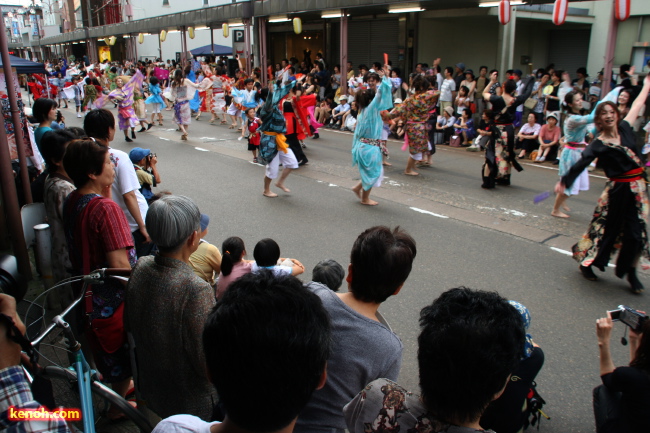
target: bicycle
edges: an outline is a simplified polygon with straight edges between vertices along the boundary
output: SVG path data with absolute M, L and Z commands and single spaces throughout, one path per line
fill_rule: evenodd
M 30 310 L 39 298 L 64 285 L 79 282 L 83 282 L 81 293 L 61 314 L 55 316 L 47 328 L 31 340 L 31 347 L 24 348 L 32 361 L 32 366 L 27 366 L 23 362 L 23 369 L 32 384 L 36 376 L 45 379 L 65 380 L 72 385 L 76 385 L 80 401 L 84 433 L 95 433 L 95 415 L 92 398 L 92 393 L 98 396 L 120 411 L 129 419 L 144 433 L 151 433 L 153 427 L 146 416 L 113 390 L 101 383 L 96 371 L 91 369 L 70 326 L 64 319 L 85 297 L 86 289 L 89 284 L 102 284 L 106 279 L 111 278 L 129 281 L 124 275 L 130 275 L 131 269 L 119 269 L 106 268 L 93 271 L 87 275 L 65 279 L 38 296 L 27 310 L 25 318 L 29 317 Z M 62 329 L 63 337 L 63 344 L 68 353 L 69 368 L 63 367 L 45 357 L 37 348 L 54 329 Z M 39 359 L 36 354 L 41 356 L 56 365 L 41 367 L 35 362 Z M 53 390 L 52 395 L 47 397 L 54 401 Z M 25 321 L 26 326 L 31 326 Z

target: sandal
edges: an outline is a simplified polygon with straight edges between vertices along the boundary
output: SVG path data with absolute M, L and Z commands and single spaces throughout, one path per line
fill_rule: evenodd
M 163 122 L 161 121 L 159 121 L 158 124 L 159 126 L 163 126 Z
M 181 137 L 181 140 L 187 141 L 187 134 L 183 134 Z
M 221 124 L 222 124 L 222 125 L 227 123 L 227 120 L 223 120 L 219 123 Z

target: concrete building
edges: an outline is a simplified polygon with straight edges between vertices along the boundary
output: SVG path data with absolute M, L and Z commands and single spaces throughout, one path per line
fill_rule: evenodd
M 116 35 L 116 43 L 109 49 L 115 59 L 133 57 L 133 45 L 137 45 L 137 58 L 160 57 L 164 59 L 177 57 L 183 50 L 183 35 L 191 25 L 197 29 L 194 40 L 187 39 L 187 50 L 207 44 L 233 45 L 231 39 L 222 37 L 222 24 L 246 24 L 249 35 L 248 50 L 254 54 L 254 65 L 277 64 L 282 58 L 295 57 L 302 61 L 307 54 L 313 60 L 317 52 L 322 52 L 329 66 L 349 60 L 355 65 L 381 60 L 386 52 L 393 64 L 409 73 L 418 61 L 430 63 L 439 56 L 444 66 L 462 62 L 475 71 L 482 65 L 503 70 L 513 67 L 528 71 L 551 64 L 574 73 L 578 67 L 585 66 L 593 77 L 603 67 L 610 28 L 618 35 L 613 64 L 633 63 L 641 71 L 650 54 L 650 0 L 632 0 L 631 16 L 627 21 L 611 23 L 614 0 L 570 1 L 567 19 L 562 26 L 552 24 L 553 3 L 549 0 L 512 1 L 511 18 L 508 24 L 500 25 L 495 1 L 489 8 L 486 0 L 424 0 L 409 2 L 394 0 L 263 0 L 239 1 L 217 0 L 194 0 L 197 4 L 172 0 L 111 0 L 102 4 L 119 6 L 121 21 L 110 23 L 105 11 L 93 9 L 94 0 L 87 0 L 93 11 L 89 19 L 94 23 L 105 21 L 106 25 L 72 29 L 62 35 L 45 38 L 42 42 L 73 50 L 87 50 L 86 43 L 104 46 L 103 38 Z M 300 18 L 303 30 L 299 35 L 294 32 L 292 18 Z M 88 23 L 83 0 L 80 4 L 83 25 Z M 168 33 L 166 41 L 160 44 L 160 32 L 164 28 Z M 134 44 L 139 33 L 145 33 L 143 44 Z M 79 0 L 57 0 L 75 3 Z

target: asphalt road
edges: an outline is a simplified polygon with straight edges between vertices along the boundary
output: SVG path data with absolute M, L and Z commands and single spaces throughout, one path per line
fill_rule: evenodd
M 374 225 L 401 226 L 417 240 L 418 251 L 413 270 L 402 291 L 382 305 L 381 311 L 404 343 L 404 359 L 399 381 L 411 390 L 418 390 L 417 343 L 419 310 L 448 288 L 461 286 L 494 291 L 527 305 L 533 318 L 529 332 L 545 352 L 546 362 L 537 379 L 539 392 L 548 401 L 544 411 L 553 419 L 543 422 L 543 432 L 594 432 L 591 391 L 600 381 L 594 321 L 622 303 L 649 312 L 649 295 L 632 295 L 626 281 L 618 280 L 610 268 L 597 283 L 584 280 L 567 252 L 586 227 L 604 182 L 602 174 L 593 176 L 591 190 L 569 200 L 573 215 L 568 221 L 550 217 L 553 197 L 535 206 L 533 196 L 552 189 L 558 177 L 554 166 L 527 164 L 524 172 L 513 174 L 513 186 L 487 191 L 479 188 L 482 156 L 459 149 L 439 148 L 432 168 L 422 169 L 418 179 L 401 175 L 407 159 L 398 142 L 389 143 L 393 166 L 387 169 L 384 187 L 373 190 L 372 197 L 381 203 L 376 207 L 361 206 L 350 189 L 358 180 L 358 172 L 350 165 L 351 134 L 323 131 L 319 140 L 307 139 L 309 164 L 290 175 L 286 184 L 292 191 L 272 200 L 261 195 L 264 168 L 251 162 L 245 141 L 238 141 L 236 133 L 224 126 L 209 125 L 206 118 L 191 125 L 188 142 L 181 142 L 169 112 L 164 112 L 166 125 L 138 135 L 134 143 L 125 143 L 119 131 L 112 146 L 127 151 L 135 145 L 152 149 L 158 156 L 162 182 L 158 189 L 192 197 L 211 220 L 207 240 L 220 247 L 223 240 L 232 234 L 243 238 L 250 252 L 259 238 L 272 237 L 280 244 L 282 256 L 297 258 L 306 266 L 305 281 L 310 280 L 312 267 L 322 259 L 333 258 L 346 267 L 353 240 L 365 229 Z M 616 365 L 628 363 L 628 349 L 617 343 L 623 333 L 623 325 L 615 325 L 612 349 Z M 69 127 L 82 123 L 65 109 Z M 650 279 L 644 274 L 641 280 L 650 287 Z

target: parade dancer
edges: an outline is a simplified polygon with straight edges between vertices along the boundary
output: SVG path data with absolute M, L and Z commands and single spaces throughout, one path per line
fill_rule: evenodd
M 513 166 L 518 172 L 524 170 L 517 160 L 514 148 L 515 141 L 514 122 L 517 106 L 521 105 L 531 94 L 534 81 L 532 77 L 526 78 L 522 95 L 514 96 L 517 86 L 513 76 L 503 83 L 503 94 L 499 96 L 491 94 L 489 90 L 497 83 L 498 73 L 494 71 L 490 77 L 490 82 L 484 90 L 483 97 L 485 101 L 491 103 L 494 115 L 492 136 L 486 150 L 486 161 L 483 166 L 482 174 L 483 180 L 481 187 L 488 189 L 494 188 L 496 184 L 503 185 L 510 185 L 511 170 Z
M 302 95 L 302 88 L 299 83 L 294 83 L 289 94 L 281 101 L 282 112 L 285 118 L 286 130 L 285 134 L 287 143 L 293 152 L 300 166 L 308 164 L 308 160 L 301 147 L 301 143 L 306 137 L 311 135 L 311 131 L 309 127 L 307 107 L 316 105 L 316 94 Z
M 135 127 L 139 122 L 133 107 L 134 99 L 134 90 L 136 86 L 140 86 L 145 78 L 140 71 L 136 71 L 135 75 L 125 84 L 123 77 L 117 77 L 116 82 L 117 88 L 108 94 L 108 99 L 115 103 L 118 107 L 118 121 L 119 129 L 124 132 L 125 142 L 130 142 L 136 138 L 135 131 Z M 101 108 L 104 104 L 99 100 L 104 98 L 99 98 L 95 105 Z M 131 128 L 131 138 L 128 137 L 128 129 Z
M 155 123 L 154 122 L 154 118 L 157 114 L 158 118 L 158 125 L 163 127 L 163 119 L 161 111 L 161 108 L 164 104 L 164 100 L 162 96 L 162 90 L 159 84 L 159 80 L 154 76 L 149 78 L 149 90 L 150 96 L 145 100 L 145 104 L 152 104 L 151 124 Z
M 153 126 L 153 122 L 148 122 L 146 114 L 145 101 L 143 94 L 142 87 L 140 86 L 134 86 L 134 110 L 140 124 L 142 128 L 137 132 L 144 132 L 148 130 Z
M 356 94 L 355 101 L 358 107 L 357 124 L 354 133 L 352 151 L 352 164 L 359 167 L 361 181 L 351 189 L 363 204 L 373 206 L 379 203 L 369 198 L 371 189 L 380 186 L 383 178 L 382 153 L 380 141 L 383 127 L 383 121 L 379 112 L 392 108 L 391 82 L 388 78 L 388 65 L 384 66 L 384 76 L 376 91 L 369 89 L 360 90 Z
M 172 90 L 172 95 L 174 99 L 173 110 L 174 108 L 174 122 L 178 124 L 179 129 L 182 133 L 181 140 L 187 140 L 188 129 L 191 122 L 191 112 L 189 104 L 191 99 L 192 100 L 199 85 L 189 79 L 184 77 L 181 70 L 177 69 L 174 73 L 171 86 Z
M 278 197 L 275 193 L 271 192 L 270 187 L 272 180 L 278 177 L 279 165 L 283 164 L 283 170 L 275 185 L 286 193 L 291 191 L 283 184 L 292 170 L 298 168 L 298 162 L 293 152 L 287 144 L 285 135 L 286 129 L 285 119 L 279 107 L 280 100 L 289 93 L 294 83 L 290 82 L 283 87 L 278 83 L 270 84 L 269 92 L 265 101 L 260 110 L 260 116 L 262 123 L 259 129 L 261 133 L 258 161 L 266 165 L 263 195 L 267 197 Z
M 84 81 L 85 82 L 84 89 L 84 97 L 83 101 L 82 106 L 84 113 L 88 110 L 92 108 L 92 106 L 97 99 L 98 96 L 96 87 L 94 85 L 91 78 L 87 77 Z
M 572 166 L 581 158 L 583 150 L 587 145 L 585 140 L 588 130 L 588 126 L 594 122 L 596 110 L 599 104 L 606 101 L 615 101 L 620 90 L 619 88 L 613 90 L 594 107 L 590 115 L 583 114 L 583 94 L 579 91 L 571 91 L 565 97 L 564 105 L 567 111 L 567 116 L 564 121 L 564 139 L 566 143 L 559 158 L 559 176 L 561 178 L 567 174 Z M 557 194 L 551 215 L 560 218 L 567 218 L 570 216 L 560 210 L 561 207 L 566 211 L 570 211 L 565 203 L 569 196 L 576 195 L 581 191 L 587 191 L 589 188 L 589 176 L 587 169 L 580 173 L 570 188 L 567 188 L 563 194 Z
M 244 89 L 232 88 L 232 95 L 234 98 L 241 106 L 240 110 L 242 117 L 241 123 L 243 131 L 245 129 L 246 111 L 250 108 L 258 108 L 258 93 L 254 86 L 254 80 L 250 78 L 244 80 Z
M 423 75 L 417 75 L 413 81 L 412 86 L 415 91 L 414 95 L 410 96 L 398 107 L 391 112 L 388 116 L 391 120 L 400 117 L 405 120 L 405 126 L 406 130 L 405 137 L 404 150 L 408 149 L 410 154 L 404 174 L 412 176 L 420 175 L 415 169 L 416 162 L 422 161 L 424 153 L 432 149 L 428 139 L 428 123 L 430 108 L 435 106 L 439 98 L 440 92 L 434 90 L 430 90 L 430 83 Z
M 246 137 L 248 141 L 248 150 L 252 152 L 253 156 L 253 163 L 258 163 L 257 152 L 260 142 L 260 133 L 258 130 L 262 122 L 256 115 L 255 109 L 251 108 L 246 111 L 247 120 L 246 121 L 245 128 L 242 132 L 242 137 Z
M 636 273 L 636 268 L 640 259 L 650 260 L 647 225 L 650 215 L 650 203 L 647 196 L 644 168 L 640 152 L 636 145 L 636 136 L 631 126 L 636 120 L 650 91 L 650 74 L 645 77 L 642 90 L 632 105 L 628 113 L 621 122 L 617 105 L 610 101 L 603 102 L 597 107 L 594 120 L 598 131 L 596 139 L 585 148 L 580 159 L 556 185 L 555 190 L 556 194 L 564 194 L 566 189 L 571 187 L 578 176 L 596 158 L 609 179 L 594 211 L 593 218 L 587 231 L 579 242 L 573 246 L 573 256 L 580 264 L 580 271 L 585 278 L 592 281 L 597 279 L 592 267 L 604 271 L 614 250 L 619 250 L 615 274 L 622 279 L 626 274 L 633 293 L 641 293 L 644 288 Z
M 210 123 L 214 123 L 216 121 L 220 114 L 222 118 L 220 123 L 223 124 L 227 123 L 225 116 L 225 111 L 226 105 L 224 89 L 223 77 L 218 76 L 214 76 L 212 79 L 212 96 L 211 115 Z
M 202 64 L 203 70 L 204 79 L 201 81 L 199 89 L 199 98 L 201 102 L 200 106 L 198 110 L 199 112 L 195 118 L 197 121 L 200 119 L 201 113 L 206 112 L 212 112 L 212 93 L 213 79 L 214 75 L 207 64 Z M 210 123 L 214 122 L 211 118 Z

